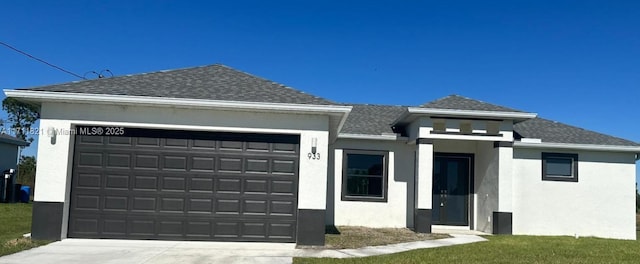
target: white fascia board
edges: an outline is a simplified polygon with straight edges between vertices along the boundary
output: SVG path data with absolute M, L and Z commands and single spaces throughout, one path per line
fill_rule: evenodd
M 462 117 L 479 118 L 513 119 L 523 120 L 530 119 L 537 117 L 537 113 L 517 112 L 507 112 L 487 111 L 467 110 L 445 109 L 424 108 L 414 107 L 408 107 L 408 113 L 414 114 L 436 115 Z
M 527 142 L 515 141 L 513 147 L 516 148 L 532 148 L 555 149 L 580 150 L 596 151 L 613 152 L 623 152 L 640 153 L 640 147 L 634 146 L 626 146 L 604 145 L 578 144 L 562 143 L 551 143 L 547 142 L 537 143 L 531 143 Z
M 391 141 L 400 140 L 408 140 L 406 139 L 408 138 L 395 135 L 376 135 L 360 134 L 344 133 L 340 133 L 338 136 L 339 139 L 356 139 L 377 140 L 387 140 Z
M 342 115 L 346 121 L 346 116 L 351 110 L 352 106 L 297 104 L 273 103 L 243 102 L 239 101 L 208 100 L 196 99 L 155 97 L 141 96 L 117 95 L 93 94 L 58 92 L 51 92 L 27 90 L 13 90 L 5 89 L 4 92 L 7 97 L 20 98 L 41 102 L 41 101 L 60 102 L 78 102 L 93 103 L 142 105 L 163 106 L 189 108 L 212 108 L 225 109 L 248 110 L 257 110 L 278 112 L 282 111 L 304 113 L 324 113 Z

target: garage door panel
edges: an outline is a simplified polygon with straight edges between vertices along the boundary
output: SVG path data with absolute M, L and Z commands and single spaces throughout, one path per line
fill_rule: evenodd
M 164 142 L 165 147 L 176 149 L 182 148 L 185 149 L 189 146 L 189 140 L 185 139 L 177 139 L 171 138 L 167 138 L 163 140 Z
M 161 146 L 161 139 L 159 138 L 139 137 L 140 138 L 135 138 L 135 145 L 136 147 L 153 148 L 155 147 L 158 148 Z
M 175 192 L 185 192 L 186 183 L 186 179 L 180 176 L 163 176 L 162 179 L 162 187 L 160 191 Z
M 245 160 L 245 164 L 244 168 L 246 173 L 257 174 L 268 174 L 269 172 L 269 159 L 250 158 L 246 158 Z
M 198 139 L 194 140 L 193 139 L 192 148 L 197 149 L 204 149 L 208 151 L 210 151 L 216 148 L 216 141 L 210 140 L 196 140 Z
M 134 144 L 134 140 L 130 137 L 106 137 L 109 145 L 114 145 L 129 146 L 133 146 Z
M 171 155 L 165 155 L 163 158 L 162 168 L 160 168 L 164 170 L 181 171 L 187 171 L 188 169 L 187 164 L 188 156 L 186 155 L 181 156 Z
M 283 195 L 290 196 L 294 196 L 297 192 L 297 187 L 296 183 L 292 180 L 272 180 L 271 183 L 271 194 Z
M 134 213 L 155 212 L 157 209 L 157 203 L 158 205 L 157 197 L 139 196 L 134 196 L 132 199 L 132 206 L 130 209 L 131 212 Z
M 155 237 L 157 232 L 156 229 L 156 220 L 152 218 L 130 218 L 127 222 L 127 226 L 128 234 L 139 237 L 147 237 L 151 238 Z
M 78 173 L 76 179 L 75 177 L 76 185 L 79 189 L 80 188 L 96 190 L 101 188 L 101 180 L 102 178 L 98 170 L 96 173 Z
M 215 158 L 210 156 L 197 156 L 193 155 L 189 157 L 190 161 L 190 170 L 193 171 L 210 172 L 214 172 L 215 170 Z
M 145 175 L 135 175 L 134 174 L 133 191 L 157 191 L 159 184 L 159 177 L 157 176 Z
M 128 191 L 130 186 L 130 176 L 128 175 L 122 175 L 112 174 L 110 173 L 105 175 L 105 180 L 106 180 L 104 188 L 106 190 L 123 190 Z
M 179 220 L 162 220 L 158 222 L 158 235 L 162 237 L 181 237 L 185 234 L 185 229 L 183 221 Z
M 240 227 L 240 223 L 232 219 L 220 219 L 219 222 L 215 222 L 213 236 L 215 238 L 238 238 L 240 233 L 241 233 Z
M 220 141 L 219 144 L 219 149 L 225 151 L 223 150 L 230 151 L 241 151 L 243 150 L 244 142 L 238 141 Z
M 180 214 L 184 213 L 185 207 L 185 202 L 183 198 L 175 198 L 164 197 L 160 198 L 160 205 L 159 212 L 166 213 L 180 213 Z
M 291 201 L 283 200 L 285 201 L 271 200 L 270 203 L 270 215 L 273 216 L 294 216 L 296 211 L 295 204 Z
M 221 215 L 225 216 L 232 215 L 240 215 L 241 205 L 241 200 L 239 199 L 229 199 L 220 198 L 216 199 L 214 211 L 216 215 Z
M 257 179 L 253 178 L 255 179 L 244 179 L 244 193 L 259 194 L 264 194 L 264 195 L 268 194 L 269 181 L 266 179 Z
M 274 143 L 273 146 L 273 151 L 276 152 L 284 153 L 297 154 L 297 152 L 298 148 L 296 144 L 276 143 Z
M 225 157 L 219 159 L 219 172 L 230 173 L 242 173 L 242 162 L 243 164 L 242 158 Z
M 212 214 L 213 208 L 214 202 L 213 204 L 213 199 L 199 198 L 188 198 L 188 213 L 193 214 L 193 213 L 198 214 Z
M 128 211 L 129 205 L 128 206 L 129 201 L 129 197 L 127 196 L 122 196 L 108 195 L 103 198 L 104 204 L 103 211 L 119 211 L 124 212 Z
M 287 175 L 295 175 L 297 169 L 297 165 L 295 161 L 293 160 L 286 160 L 274 159 L 272 162 L 272 169 L 273 173 Z
M 213 178 L 208 178 L 203 176 L 193 175 L 189 180 L 189 191 L 193 193 L 206 193 L 204 194 L 212 193 L 214 189 L 214 182 Z
M 266 238 L 267 236 L 267 223 L 263 222 L 250 222 L 246 223 L 243 223 L 241 227 L 242 231 L 242 237 L 247 238 Z
M 252 215 L 255 216 L 265 216 L 268 214 L 268 210 L 267 201 L 261 200 L 244 199 L 242 205 L 243 207 L 242 214 L 246 216 Z
M 293 143 L 282 143 L 283 138 L 276 136 L 274 142 L 269 142 L 270 137 L 264 135 L 224 134 L 220 140 L 203 132 L 194 132 L 194 138 L 178 133 L 176 138 L 136 137 L 112 137 L 78 136 L 76 140 L 72 185 L 69 227 L 69 237 L 192 240 L 253 241 L 295 241 L 295 226 L 297 206 L 297 187 L 298 145 Z M 155 130 L 156 136 L 164 133 Z
M 103 166 L 103 153 L 91 152 L 82 152 L 79 154 L 77 166 L 80 167 L 93 167 L 102 168 Z
M 215 191 L 216 193 L 223 194 L 230 194 L 228 193 L 235 194 L 240 194 L 242 190 L 242 188 L 241 179 L 237 178 L 232 178 L 229 176 L 222 176 L 225 178 L 217 178 L 214 185 Z
M 295 236 L 295 224 L 292 222 L 279 222 L 277 223 L 269 223 L 269 230 L 268 237 L 274 239 L 286 239 L 284 240 L 293 239 Z
M 186 226 L 186 237 L 190 238 L 201 239 L 206 239 L 210 238 L 213 234 L 211 221 L 200 221 L 188 220 Z
M 160 159 L 159 155 L 147 154 L 134 154 L 134 169 L 151 170 L 158 170 L 159 165 L 160 163 Z
M 106 158 L 106 168 L 111 168 L 117 169 L 119 168 L 130 169 L 131 163 L 131 154 L 129 153 L 107 153 Z
M 103 226 L 102 230 L 102 234 L 107 235 L 113 236 L 120 237 L 126 236 L 127 232 L 127 223 L 125 218 L 120 218 L 122 219 L 104 219 L 102 222 Z
M 73 208 L 74 209 L 80 211 L 100 211 L 100 195 L 82 194 L 80 195 L 76 195 L 74 198 L 75 204 Z

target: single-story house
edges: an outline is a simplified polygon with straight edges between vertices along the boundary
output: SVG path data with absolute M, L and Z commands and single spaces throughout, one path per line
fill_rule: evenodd
M 17 169 L 19 150 L 20 147 L 28 146 L 29 143 L 16 137 L 12 136 L 8 134 L 0 133 L 0 173 L 10 169 Z
M 39 105 L 41 113 L 40 130 L 48 132 L 39 139 L 32 237 L 45 239 L 86 238 L 295 242 L 300 245 L 322 245 L 326 225 L 378 227 L 408 227 L 427 234 L 434 228 L 473 230 L 497 234 L 592 236 L 636 240 L 635 205 L 635 170 L 640 144 L 538 117 L 535 113 L 522 111 L 454 95 L 416 106 L 369 105 L 336 103 L 223 65 L 208 66 L 82 81 L 33 88 L 4 90 L 7 96 Z

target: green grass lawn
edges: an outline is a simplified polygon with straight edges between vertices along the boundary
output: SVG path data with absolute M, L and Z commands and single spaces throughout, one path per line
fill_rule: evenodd
M 402 263 L 640 263 L 640 241 L 631 241 L 595 238 L 551 237 L 529 236 L 487 236 L 488 242 L 483 242 L 457 246 L 415 250 L 393 254 L 362 258 L 337 259 L 305 258 L 294 258 L 294 263 L 298 264 L 305 263 L 391 263 L 395 264 Z M 637 218 L 640 224 L 640 214 Z M 638 234 L 640 238 L 640 228 Z
M 48 241 L 31 241 L 31 239 L 23 238 L 23 234 L 30 233 L 31 225 L 32 204 L 24 204 L 20 203 L 16 204 L 10 204 L 0 203 L 0 256 L 6 255 L 31 248 L 48 243 Z

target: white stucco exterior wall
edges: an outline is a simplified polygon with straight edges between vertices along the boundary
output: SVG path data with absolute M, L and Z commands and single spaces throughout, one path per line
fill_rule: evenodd
M 512 212 L 513 188 L 513 147 L 497 147 L 498 167 L 498 210 L 496 211 L 510 213 Z
M 401 141 L 385 141 L 340 139 L 332 146 L 333 152 L 333 167 L 330 175 L 333 189 L 329 193 L 333 193 L 333 199 L 328 200 L 333 203 L 327 206 L 327 224 L 333 224 L 339 226 L 393 227 L 399 228 L 413 225 L 413 199 L 414 151 L 415 145 L 409 145 Z M 387 202 L 353 201 L 342 201 L 343 153 L 345 149 L 364 150 L 373 150 L 388 151 L 389 155 L 388 168 Z
M 493 147 L 493 142 L 477 142 L 477 153 L 475 157 L 475 180 L 474 184 L 475 190 L 475 229 L 487 233 L 492 233 L 493 229 L 492 214 L 494 211 L 498 211 L 498 180 L 499 164 L 498 149 Z
M 516 149 L 514 150 L 513 207 L 513 234 L 548 235 L 591 236 L 624 239 L 636 239 L 635 206 L 635 163 L 634 154 L 630 153 L 597 152 L 581 151 L 546 151 L 539 149 Z M 579 157 L 578 170 L 578 182 L 542 181 L 541 152 L 577 153 Z
M 434 148 L 434 144 L 418 144 L 416 157 L 417 163 L 416 162 L 417 169 L 415 194 L 416 204 L 415 209 L 432 209 L 433 197 L 432 198 L 433 186 L 433 168 Z
M 76 125 L 102 125 L 147 128 L 258 133 L 291 134 L 300 136 L 300 152 L 298 209 L 326 209 L 327 158 L 329 137 L 329 116 L 274 113 L 265 113 L 176 108 L 78 104 L 43 103 L 40 128 L 43 134 L 38 142 L 38 165 L 36 181 L 36 189 L 34 200 L 40 202 L 64 202 L 66 211 L 68 207 L 73 153 L 73 136 L 65 134 Z M 312 139 L 316 139 L 318 152 L 322 155 L 321 159 L 309 159 L 307 155 L 311 149 Z M 58 130 L 54 144 L 46 132 L 52 128 Z M 68 218 L 68 210 L 63 217 Z

